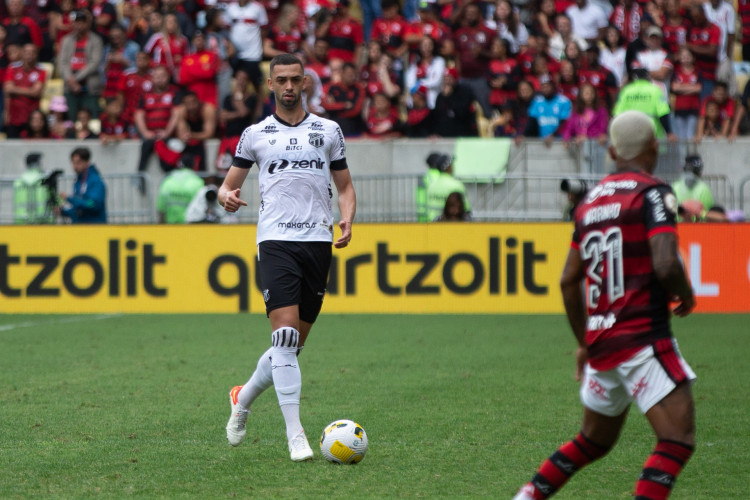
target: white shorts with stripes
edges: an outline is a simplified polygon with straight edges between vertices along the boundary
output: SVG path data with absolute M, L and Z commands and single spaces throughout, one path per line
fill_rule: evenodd
M 685 380 L 692 381 L 696 379 L 696 375 L 681 355 L 675 339 L 665 339 L 654 345 L 645 347 L 632 357 L 611 370 L 599 371 L 586 364 L 584 377 L 580 390 L 581 401 L 586 408 L 607 416 L 619 416 L 634 400 L 643 414 L 665 397 L 681 382 Z

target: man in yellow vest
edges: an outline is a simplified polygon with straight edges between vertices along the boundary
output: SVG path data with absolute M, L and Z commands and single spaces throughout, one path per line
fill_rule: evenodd
M 13 183 L 14 199 L 14 224 L 38 224 L 54 222 L 54 214 L 52 207 L 51 188 L 44 183 L 47 178 L 41 167 L 41 153 L 29 153 L 26 158 L 26 171 Z
M 426 187 L 427 213 L 427 221 L 435 221 L 443 212 L 446 201 L 451 193 L 457 192 L 462 195 L 464 202 L 464 208 L 466 213 L 471 212 L 471 208 L 470 203 L 466 195 L 466 189 L 463 183 L 452 175 L 453 157 L 449 155 L 443 154 L 436 161 L 438 175 L 432 179 Z

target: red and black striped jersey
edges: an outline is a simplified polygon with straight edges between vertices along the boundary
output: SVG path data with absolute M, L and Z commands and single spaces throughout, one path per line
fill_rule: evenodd
M 671 335 L 669 324 L 669 296 L 654 274 L 649 238 L 660 232 L 675 232 L 676 200 L 669 185 L 645 172 L 627 171 L 609 175 L 590 191 L 575 210 L 575 229 L 571 246 L 579 251 L 585 268 L 585 289 L 588 317 L 587 321 L 586 342 L 591 366 L 599 370 L 607 370 L 628 359 L 643 347 Z

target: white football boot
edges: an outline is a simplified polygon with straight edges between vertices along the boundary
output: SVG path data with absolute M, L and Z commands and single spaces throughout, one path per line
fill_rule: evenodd
M 310 447 L 304 431 L 302 431 L 288 442 L 291 460 L 296 462 L 305 461 L 313 458 L 313 451 Z
M 231 409 L 232 412 L 226 427 L 226 433 L 228 442 L 233 446 L 238 446 L 244 439 L 246 432 L 246 423 L 250 410 L 243 408 L 238 401 L 238 394 L 242 386 L 235 386 L 229 393 Z

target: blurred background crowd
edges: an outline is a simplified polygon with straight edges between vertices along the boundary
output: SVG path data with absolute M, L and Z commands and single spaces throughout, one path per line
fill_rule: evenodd
M 308 76 L 303 103 L 310 112 L 336 120 L 347 137 L 513 137 L 537 137 L 572 144 L 589 140 L 606 141 L 607 124 L 612 114 L 653 99 L 651 114 L 661 135 L 674 140 L 733 139 L 747 130 L 746 60 L 750 59 L 750 1 L 620 0 L 499 0 L 495 1 L 397 0 L 119 0 L 7 0 L 0 4 L 0 71 L 3 75 L 2 131 L 7 138 L 56 138 L 97 139 L 105 143 L 131 138 L 142 140 L 139 171 L 155 153 L 165 172 L 174 168 L 183 154 L 188 152 L 195 170 L 206 170 L 209 160 L 226 169 L 242 130 L 273 112 L 273 101 L 265 85 L 269 59 L 282 52 L 296 53 L 304 62 Z M 206 158 L 204 140 L 221 139 L 218 158 Z

